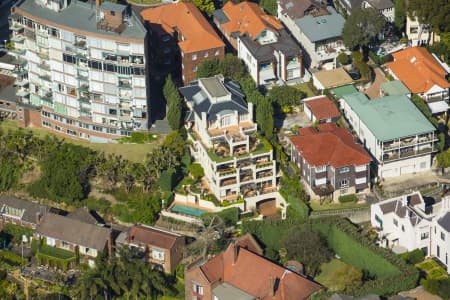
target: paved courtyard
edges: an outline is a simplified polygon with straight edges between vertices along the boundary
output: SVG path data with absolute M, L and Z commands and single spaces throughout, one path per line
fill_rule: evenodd
M 450 178 L 447 176 L 440 176 L 430 170 L 429 172 L 424 172 L 413 174 L 403 175 L 399 177 L 394 178 L 390 178 L 384 179 L 381 184 L 383 189 L 386 193 L 409 192 L 421 187 L 439 182 L 444 183 L 450 183 Z
M 365 92 L 370 99 L 375 99 L 380 97 L 380 88 L 381 84 L 388 81 L 385 76 L 383 72 L 379 67 L 374 67 L 375 78 L 373 82 L 370 87 L 365 90 Z
M 274 116 L 274 121 L 276 129 L 277 128 L 282 128 L 289 129 L 296 125 L 302 127 L 307 127 L 312 126 L 312 123 L 308 118 L 304 112 L 300 112 L 298 113 L 290 114 L 286 115 L 284 119 L 279 116 Z

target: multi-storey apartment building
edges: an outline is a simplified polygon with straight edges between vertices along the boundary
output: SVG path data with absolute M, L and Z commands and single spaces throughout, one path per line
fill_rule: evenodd
M 184 2 L 180 2 L 147 9 L 141 12 L 143 19 L 148 22 L 153 46 L 151 49 L 154 61 L 162 77 L 170 71 L 176 74 L 181 73 L 181 79 L 184 84 L 188 84 L 192 81 L 196 79 L 196 74 L 198 67 L 204 60 L 216 59 L 223 59 L 226 46 L 200 11 L 193 3 Z
M 289 30 L 293 36 L 302 46 L 306 53 L 305 58 L 305 66 L 315 68 L 331 62 L 335 65 L 335 60 L 340 51 L 345 49 L 341 36 L 345 20 L 332 6 L 327 7 L 316 1 L 308 0 L 300 1 L 286 0 L 282 0 L 278 2 L 278 9 L 277 13 L 280 20 Z
M 235 201 L 240 196 L 247 198 L 276 191 L 277 185 L 276 163 L 273 157 L 273 152 L 270 143 L 257 135 L 257 125 L 253 121 L 253 104 L 246 102 L 238 84 L 234 82 L 225 80 L 220 76 L 208 78 L 203 78 L 189 86 L 184 87 L 180 89 L 190 110 L 187 120 L 192 141 L 192 153 L 196 160 L 200 162 L 203 167 L 211 192 L 221 201 Z
M 146 59 L 146 31 L 141 22 L 133 12 L 123 5 L 110 3 L 71 1 L 21 0 L 12 10 L 10 27 L 14 46 L 10 53 L 28 62 L 18 66 L 15 71 L 17 75 L 17 85 L 24 86 L 29 94 L 20 99 L 21 103 L 33 105 L 40 113 L 39 118 L 34 111 L 25 114 L 24 125 L 41 126 L 69 136 L 85 139 L 109 139 L 127 135 L 136 130 L 147 130 L 150 122 L 150 113 L 147 64 Z
M 437 138 L 435 128 L 405 95 L 387 96 L 382 98 L 369 100 L 366 95 L 358 92 L 341 96 L 340 104 L 346 118 L 358 137 L 377 162 L 377 172 L 379 178 L 395 177 L 401 175 L 430 170 L 432 153 L 437 151 L 435 145 Z
M 301 175 L 304 180 L 306 189 L 309 194 L 312 198 L 325 198 L 329 197 L 336 201 L 341 195 L 368 192 L 370 187 L 370 166 L 371 158 L 367 152 L 359 144 L 355 142 L 350 132 L 345 128 L 338 128 L 335 123 L 319 124 L 319 131 L 314 128 L 301 128 L 298 136 L 294 136 L 290 138 L 291 150 L 291 160 L 299 167 Z

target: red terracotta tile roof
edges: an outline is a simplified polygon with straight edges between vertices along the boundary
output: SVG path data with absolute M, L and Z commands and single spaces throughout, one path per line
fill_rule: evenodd
M 170 34 L 174 32 L 176 27 L 183 36 L 184 40 L 179 42 L 178 44 L 181 50 L 186 53 L 201 51 L 225 46 L 223 42 L 196 6 L 190 2 L 181 2 L 163 5 L 153 8 L 146 9 L 141 12 L 143 19 L 149 22 L 151 27 L 154 24 L 160 24 L 166 32 Z
M 299 128 L 298 131 L 299 135 L 305 136 L 303 135 L 309 135 L 316 134 L 317 132 L 317 130 L 313 127 L 302 127 L 304 128 Z
M 313 134 L 301 135 L 289 138 L 290 140 L 297 150 L 308 163 L 313 166 L 322 166 L 330 164 L 335 168 L 352 165 L 362 165 L 367 164 L 371 161 L 371 157 L 367 153 L 360 145 L 355 142 L 353 137 L 347 129 L 335 127 L 333 131 L 332 126 L 334 125 L 321 125 L 325 132 L 320 131 Z
M 339 127 L 335 124 L 337 123 L 323 123 L 319 125 L 319 131 L 322 132 L 331 132 L 337 129 Z
M 335 118 L 340 116 L 340 113 L 336 106 L 328 97 L 324 96 L 324 97 L 309 100 L 304 102 L 304 106 L 305 105 L 310 109 L 312 113 L 316 118 L 318 120 L 322 120 L 331 118 Z
M 236 242 L 239 247 L 244 248 L 250 251 L 262 256 L 263 254 L 263 250 L 256 240 L 255 239 L 250 233 L 248 233 L 236 239 Z
M 258 299 L 285 300 L 290 300 L 307 299 L 315 292 L 322 288 L 320 285 L 308 279 L 270 261 L 246 249 L 230 244 L 230 246 L 223 252 L 210 260 L 200 267 L 203 272 L 211 283 L 217 280 L 228 283 L 233 286 L 253 296 Z M 279 284 L 272 297 L 272 290 L 276 280 Z M 237 250 L 237 258 L 235 258 L 235 246 Z
M 246 2 L 234 3 L 233 1 L 229 1 L 223 6 L 222 10 L 229 20 L 229 22 L 223 24 L 222 26 L 229 35 L 235 32 L 239 32 L 241 36 L 246 33 L 253 39 L 256 39 L 261 32 L 266 29 L 270 29 L 276 31 L 283 28 L 282 24 L 274 17 L 266 14 L 258 4 L 251 2 Z
M 445 70 L 428 51 L 426 48 L 420 47 L 412 47 L 392 54 L 394 58 L 394 61 L 387 64 L 393 73 L 414 93 L 423 93 L 429 91 L 435 84 L 443 88 L 449 88 L 450 84 L 444 77 L 448 74 Z
M 128 234 L 128 238 L 129 242 L 135 242 L 153 246 L 164 249 L 171 249 L 174 245 L 177 239 L 183 236 L 173 233 L 169 232 L 152 227 L 140 225 L 134 225 L 130 230 Z

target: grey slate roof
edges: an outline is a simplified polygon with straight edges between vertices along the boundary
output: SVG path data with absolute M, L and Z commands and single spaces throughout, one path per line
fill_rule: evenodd
M 89 212 L 88 209 L 84 208 L 85 207 L 81 207 L 68 214 L 67 217 L 72 219 L 80 221 L 86 223 L 94 225 L 96 225 L 100 223 L 102 223 Z
M 191 85 L 183 87 L 179 89 L 180 93 L 184 96 L 187 101 L 191 102 L 192 112 L 187 114 L 187 118 L 193 119 L 192 111 L 200 117 L 202 112 L 206 112 L 208 121 L 217 119 L 217 115 L 226 110 L 236 111 L 240 114 L 248 113 L 248 107 L 243 94 L 238 84 L 232 81 L 226 81 L 225 79 L 224 86 L 231 94 L 230 100 L 223 100 L 215 102 L 208 98 L 206 93 L 200 88 L 198 81 L 191 82 Z
M 13 196 L 0 196 L 0 213 L 3 214 L 5 213 L 5 209 L 8 207 L 16 209 L 23 210 L 23 214 L 21 220 L 29 223 L 36 224 L 36 220 L 38 215 L 43 216 L 48 213 L 50 209 L 48 206 L 17 198 Z
M 338 0 L 339 3 L 343 6 L 349 11 L 351 12 L 353 10 L 358 9 L 362 7 L 362 4 L 363 0 Z M 349 6 L 347 2 L 349 2 L 350 5 Z
M 86 223 L 67 217 L 51 213 L 47 213 L 36 228 L 36 233 L 40 234 L 40 235 L 66 241 L 78 245 L 98 250 L 103 250 L 105 247 L 107 242 L 110 238 L 111 234 L 111 229 Z
M 438 220 L 438 224 L 444 228 L 447 232 L 450 232 L 450 212 L 447 212 L 444 216 L 439 219 Z
M 254 41 L 249 37 L 245 35 L 240 37 L 241 41 L 245 44 L 246 47 L 259 62 L 271 61 L 273 60 L 274 50 L 277 50 L 281 52 L 289 58 L 298 56 L 302 53 L 301 49 L 293 39 L 287 32 L 287 31 L 283 29 L 278 31 L 278 41 L 275 43 L 273 43 L 262 45 L 255 41 Z
M 292 19 L 301 18 L 308 14 L 308 11 L 314 10 L 314 13 L 317 14 L 323 15 L 328 13 L 325 6 L 320 3 L 316 2 L 313 0 L 280 0 L 279 3 L 282 9 L 282 14 L 286 14 Z
M 341 15 L 336 12 L 334 8 L 330 7 L 326 7 L 331 14 L 315 17 L 309 15 L 302 18 L 294 19 L 296 24 L 300 29 L 308 38 L 311 42 L 315 42 L 328 39 L 340 37 L 344 26 L 345 20 Z
M 106 31 L 97 29 L 96 13 L 95 8 L 95 4 L 85 3 L 80 1 L 72 0 L 67 8 L 59 12 L 55 12 L 39 5 L 33 0 L 19 0 L 17 7 L 18 8 L 36 17 L 64 26 L 79 30 L 107 36 L 118 36 L 127 38 L 142 39 L 143 43 L 146 35 L 146 30 L 141 22 L 136 15 L 132 11 L 132 19 L 131 17 L 132 26 L 127 26 L 120 35 L 117 33 L 110 31 Z
M 373 6 L 375 8 L 379 10 L 381 10 L 389 8 L 393 8 L 394 6 L 393 2 L 390 0 L 364 0 Z
M 226 23 L 230 21 L 223 11 L 220 9 L 218 9 L 213 11 L 213 15 L 214 19 L 218 20 L 219 23 L 222 24 Z

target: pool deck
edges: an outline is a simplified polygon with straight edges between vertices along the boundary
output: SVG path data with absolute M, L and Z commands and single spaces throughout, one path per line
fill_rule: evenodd
M 174 200 L 172 204 L 170 205 L 169 210 L 171 210 L 173 206 L 177 204 L 189 207 L 198 209 L 203 210 L 207 212 L 214 212 L 214 210 L 198 205 L 181 201 Z

